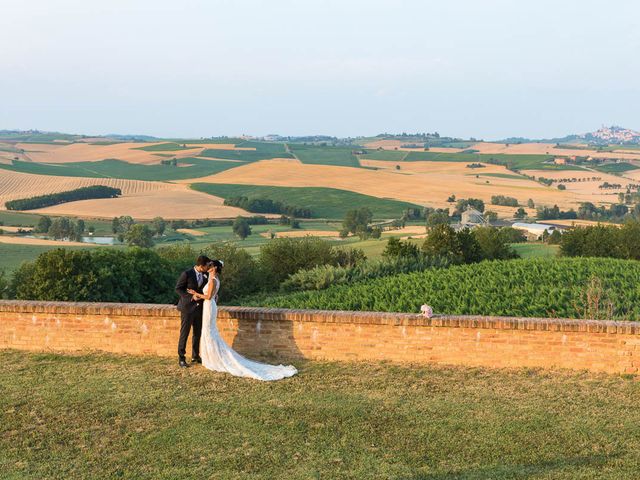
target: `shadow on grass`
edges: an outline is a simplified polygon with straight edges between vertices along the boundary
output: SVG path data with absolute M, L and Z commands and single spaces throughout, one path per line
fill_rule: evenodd
M 397 480 L 459 480 L 463 479 L 467 480 L 478 479 L 525 479 L 541 475 L 548 474 L 554 471 L 570 468 L 585 467 L 596 468 L 604 466 L 607 462 L 618 457 L 618 453 L 611 455 L 596 455 L 569 457 L 543 461 L 535 463 L 504 465 L 499 465 L 425 474 L 420 474 L 410 477 L 403 477 Z

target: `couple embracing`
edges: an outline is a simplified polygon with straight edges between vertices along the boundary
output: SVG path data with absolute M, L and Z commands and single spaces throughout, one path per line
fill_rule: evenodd
M 207 369 L 231 374 L 235 376 L 251 378 L 264 381 L 277 380 L 295 375 L 297 371 L 294 366 L 272 365 L 252 361 L 235 352 L 220 336 L 217 326 L 217 303 L 220 279 L 224 264 L 222 260 L 212 260 L 205 256 L 199 256 L 194 267 L 183 272 L 177 282 L 175 290 L 180 297 L 177 307 L 181 314 L 181 324 L 178 351 L 180 367 L 185 368 L 189 366 L 186 361 L 186 346 L 189 333 L 193 328 L 192 341 L 192 364 L 201 364 Z

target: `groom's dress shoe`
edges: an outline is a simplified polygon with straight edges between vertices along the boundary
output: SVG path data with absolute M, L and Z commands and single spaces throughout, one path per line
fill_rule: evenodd
M 179 364 L 180 367 L 183 368 L 188 368 L 189 366 L 186 362 L 186 360 L 184 359 L 180 359 Z
M 199 357 L 194 357 L 196 358 L 192 358 L 191 363 L 196 364 L 202 364 L 202 359 Z

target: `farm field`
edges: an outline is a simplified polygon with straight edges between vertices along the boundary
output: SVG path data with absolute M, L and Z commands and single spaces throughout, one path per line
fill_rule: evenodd
M 159 160 L 153 165 L 134 164 L 114 159 L 109 159 L 92 162 L 81 162 L 61 164 L 45 164 L 14 161 L 10 164 L 0 164 L 0 169 L 31 174 L 54 176 L 100 178 L 109 178 L 152 181 L 168 181 L 212 175 L 237 166 L 241 164 L 227 160 L 220 160 L 190 157 L 178 159 L 178 166 L 166 165 L 161 165 Z
M 357 156 L 351 152 L 356 148 L 348 147 L 328 147 L 312 146 L 296 144 L 290 144 L 290 151 L 304 164 L 313 164 L 339 166 L 352 167 L 359 167 L 360 165 Z
M 39 163 L 63 163 L 94 162 L 111 158 L 135 164 L 158 164 L 160 157 L 156 153 L 170 153 L 172 157 L 199 156 L 205 149 L 218 149 L 222 148 L 232 150 L 236 147 L 234 143 L 228 143 L 154 142 L 150 143 L 132 142 L 80 142 L 69 144 L 15 143 L 15 148 L 22 152 L 10 158 L 17 156 L 20 160 Z M 242 148 L 254 148 L 249 145 Z M 186 148 L 181 147 L 186 144 Z
M 525 243 L 519 243 L 511 244 L 511 247 L 523 258 L 541 258 L 556 257 L 559 252 L 559 246 L 542 243 L 527 242 Z
M 621 173 L 631 171 L 638 170 L 638 166 L 624 162 L 617 163 L 611 163 L 602 165 L 594 166 L 594 169 L 600 171 L 608 173 Z
M 25 261 L 33 261 L 40 254 L 53 249 L 61 247 L 54 245 L 32 245 L 8 243 L 0 243 L 0 272 L 4 271 L 10 273 L 18 267 Z M 90 248 L 102 248 L 85 244 L 82 246 L 65 246 L 64 249 L 74 250 Z
M 283 382 L 261 383 L 195 368 L 179 371 L 173 359 L 99 354 L 64 355 L 7 351 L 0 353 L 2 395 L 0 399 L 0 463 L 7 478 L 100 478 L 111 477 L 173 479 L 232 478 L 275 479 L 339 478 L 368 480 L 381 478 L 446 480 L 463 479 L 588 479 L 611 480 L 635 478 L 640 464 L 640 415 L 636 407 L 640 383 L 620 376 L 578 372 L 525 369 L 500 370 L 441 366 L 403 366 L 379 363 L 294 362 L 301 374 Z
M 116 198 L 76 201 L 32 211 L 36 213 L 94 218 L 107 218 L 127 214 L 139 219 L 149 219 L 159 216 L 170 218 L 227 218 L 248 214 L 243 210 L 233 207 L 224 206 L 221 198 L 194 191 L 183 185 L 155 182 L 105 178 L 101 179 L 78 177 L 64 177 L 28 174 L 13 172 L 3 172 L 0 176 L 0 205 L 4 208 L 4 203 L 9 200 L 65 191 L 92 185 L 103 185 L 122 189 L 123 196 Z
M 297 187 L 321 187 L 348 190 L 367 195 L 446 209 L 451 206 L 446 200 L 453 193 L 459 198 L 479 198 L 488 203 L 493 195 L 500 194 L 514 197 L 524 204 L 531 197 L 537 205 L 558 205 L 563 208 L 575 208 L 581 202 L 615 201 L 611 195 L 607 196 L 601 193 L 560 191 L 554 187 L 547 187 L 530 179 L 496 178 L 477 178 L 463 162 L 402 162 L 398 171 L 390 162 L 369 160 L 361 162 L 366 166 L 379 167 L 379 170 L 321 165 L 307 165 L 285 160 L 266 160 L 235 168 L 210 177 L 180 181 L 186 183 L 213 183 Z M 505 167 L 489 164 L 486 169 L 487 173 L 500 173 L 509 174 Z
M 356 206 L 369 208 L 376 218 L 398 218 L 406 208 L 421 208 L 415 204 L 390 200 L 333 188 L 303 187 L 288 187 L 230 184 L 196 183 L 190 186 L 195 190 L 224 198 L 230 198 L 242 196 L 260 198 L 266 198 L 296 207 L 311 209 L 314 218 L 321 218 L 342 219 L 348 211 Z
M 312 309 L 402 312 L 419 312 L 421 304 L 428 303 L 438 314 L 493 315 L 536 317 L 585 318 L 586 291 L 594 276 L 602 281 L 601 304 L 611 302 L 613 312 L 601 311 L 603 319 L 640 320 L 640 261 L 597 258 L 531 258 L 505 261 L 485 261 L 480 263 L 387 277 L 350 285 L 331 287 L 327 290 L 303 292 L 261 299 L 261 306 Z

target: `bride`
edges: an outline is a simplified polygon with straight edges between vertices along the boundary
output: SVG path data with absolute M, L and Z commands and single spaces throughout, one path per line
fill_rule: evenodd
M 217 296 L 220 286 L 219 276 L 223 268 L 223 262 L 219 260 L 213 260 L 207 264 L 209 275 L 209 279 L 201 294 L 193 290 L 187 290 L 195 298 L 204 299 L 202 322 L 202 334 L 200 344 L 200 352 L 203 366 L 211 370 L 230 373 L 235 376 L 246 377 L 264 381 L 278 380 L 295 375 L 298 370 L 293 366 L 271 365 L 253 361 L 246 358 L 236 352 L 221 338 L 217 326 Z

